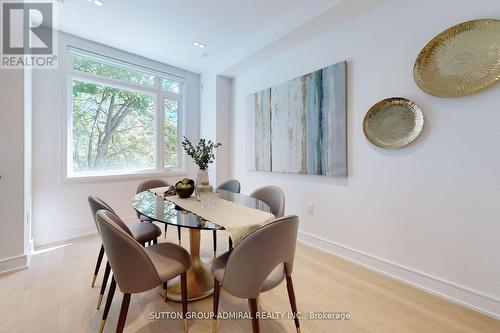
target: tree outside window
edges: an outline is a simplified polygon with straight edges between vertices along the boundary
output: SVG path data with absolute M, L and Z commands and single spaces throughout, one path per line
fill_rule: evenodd
M 178 126 L 181 96 L 181 82 L 156 76 L 132 69 L 80 56 L 72 56 L 72 93 L 71 102 L 72 168 L 69 173 L 79 175 L 141 170 L 162 170 L 179 166 L 178 155 L 179 139 Z

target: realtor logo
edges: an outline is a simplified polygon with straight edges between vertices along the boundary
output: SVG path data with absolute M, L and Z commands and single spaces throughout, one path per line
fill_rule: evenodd
M 55 42 L 54 23 L 54 7 L 52 1 L 36 2 L 24 2 L 2 1 L 1 5 L 2 31 L 1 35 L 2 39 L 2 55 L 0 65 L 3 68 L 20 68 L 24 67 L 41 68 L 56 68 Z

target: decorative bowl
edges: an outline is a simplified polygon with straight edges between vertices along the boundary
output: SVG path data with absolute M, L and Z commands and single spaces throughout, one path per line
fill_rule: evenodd
M 176 186 L 182 182 L 180 181 L 178 181 L 175 185 L 176 192 L 179 197 L 182 198 L 189 198 L 193 193 L 195 189 L 194 183 L 195 184 L 194 180 L 190 179 L 189 182 L 190 187 L 188 188 L 179 188 Z
M 400 97 L 393 97 L 381 101 L 372 106 L 365 116 L 363 123 L 363 130 L 368 140 L 376 146 L 388 149 L 394 149 L 403 147 L 409 144 L 417 138 L 423 128 L 424 120 L 422 112 L 417 104 L 410 100 Z
M 449 98 L 469 95 L 490 87 L 500 81 L 500 19 L 478 19 L 461 23 L 446 30 L 431 40 L 420 53 L 414 65 L 414 77 L 417 84 L 422 90 L 433 96 Z

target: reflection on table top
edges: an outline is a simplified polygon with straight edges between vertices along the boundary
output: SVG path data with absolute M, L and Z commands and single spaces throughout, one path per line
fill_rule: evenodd
M 145 191 L 135 195 L 132 204 L 133 208 L 138 212 L 143 215 L 154 220 L 165 223 L 182 227 L 209 230 L 220 230 L 224 228 L 209 221 L 207 221 L 190 212 L 186 211 L 165 199 L 149 191 Z M 261 210 L 266 212 L 270 212 L 270 208 L 267 204 L 252 197 L 245 195 L 222 190 L 217 190 L 221 198 L 244 206 Z

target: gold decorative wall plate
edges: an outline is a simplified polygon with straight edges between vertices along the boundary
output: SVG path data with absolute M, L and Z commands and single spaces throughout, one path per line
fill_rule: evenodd
M 395 97 L 382 100 L 371 107 L 364 118 L 363 125 L 364 134 L 371 143 L 379 147 L 392 149 L 404 147 L 409 144 L 417 138 L 423 127 L 424 120 L 423 115 L 419 107 L 413 101 L 399 97 Z
M 444 31 L 430 41 L 419 54 L 414 66 L 414 77 L 417 84 L 422 90 L 434 96 L 443 97 L 458 97 L 472 94 L 491 86 L 500 80 L 500 20 L 492 19 L 478 19 L 459 24 Z

